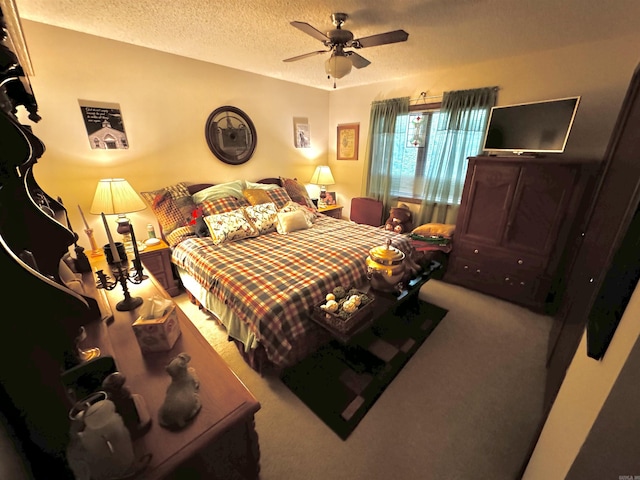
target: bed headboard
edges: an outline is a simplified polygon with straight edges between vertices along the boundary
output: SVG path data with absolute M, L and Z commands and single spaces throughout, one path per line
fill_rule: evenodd
M 201 183 L 197 184 L 189 185 L 187 187 L 190 194 L 192 195 L 197 192 L 209 187 L 213 186 L 216 184 L 208 183 Z M 270 178 L 265 178 L 257 181 L 256 183 L 269 184 L 274 184 L 280 186 L 282 186 L 280 179 L 276 177 L 268 177 Z

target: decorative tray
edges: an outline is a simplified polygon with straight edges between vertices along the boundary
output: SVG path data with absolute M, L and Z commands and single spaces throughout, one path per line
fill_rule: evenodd
M 323 324 L 330 329 L 334 330 L 343 335 L 348 335 L 357 329 L 372 318 L 374 295 L 369 292 L 366 293 L 352 289 L 348 291 L 350 295 L 359 295 L 361 302 L 357 309 L 353 313 L 348 313 L 342 309 L 342 305 L 348 296 L 337 301 L 340 306 L 338 310 L 331 312 L 320 308 L 328 302 L 326 300 L 313 307 L 313 315 L 315 320 Z

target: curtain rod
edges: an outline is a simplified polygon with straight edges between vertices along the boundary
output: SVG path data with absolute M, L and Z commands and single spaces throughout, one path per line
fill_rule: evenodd
M 422 91 L 424 92 L 421 92 L 419 97 L 412 99 L 410 99 L 410 103 L 414 102 L 423 101 L 423 103 L 426 103 L 426 100 L 438 99 L 442 99 L 442 93 L 441 95 L 427 96 L 427 91 Z
M 419 97 L 412 99 L 410 99 L 409 103 L 417 102 L 421 101 L 426 104 L 427 102 L 425 101 L 430 100 L 441 99 L 443 98 L 443 94 L 430 96 L 427 96 L 428 91 L 424 91 L 420 93 Z M 496 86 L 492 87 L 496 92 L 500 90 L 500 87 Z

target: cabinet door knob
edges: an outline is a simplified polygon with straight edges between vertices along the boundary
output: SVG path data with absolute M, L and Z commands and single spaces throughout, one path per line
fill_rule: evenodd
M 522 265 L 524 263 L 522 259 L 518 259 L 517 263 L 520 265 Z
M 505 279 L 505 283 L 506 282 L 510 281 L 510 277 L 505 277 L 504 281 Z
M 521 286 L 524 286 L 525 284 L 524 280 L 523 282 L 522 280 L 520 283 Z
M 469 268 L 469 266 L 468 265 L 464 265 L 463 269 L 466 270 L 470 269 Z
M 479 250 L 478 249 L 474 249 L 473 253 L 476 254 L 480 253 L 479 252 Z
M 481 273 L 481 270 L 480 269 L 476 269 L 476 273 Z

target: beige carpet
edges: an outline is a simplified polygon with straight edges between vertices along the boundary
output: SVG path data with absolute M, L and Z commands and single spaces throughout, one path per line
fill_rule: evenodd
M 484 295 L 432 279 L 421 289 L 420 298 L 449 310 L 445 320 L 432 334 L 386 390 L 347 440 L 342 441 L 276 378 L 262 377 L 245 364 L 233 344 L 227 341 L 225 333 L 212 318 L 189 303 L 185 294 L 174 299 L 263 406 L 256 416 L 261 452 L 261 476 L 262 480 L 391 479 L 489 479 L 496 480 L 516 478 L 542 415 L 546 344 L 552 319 Z

